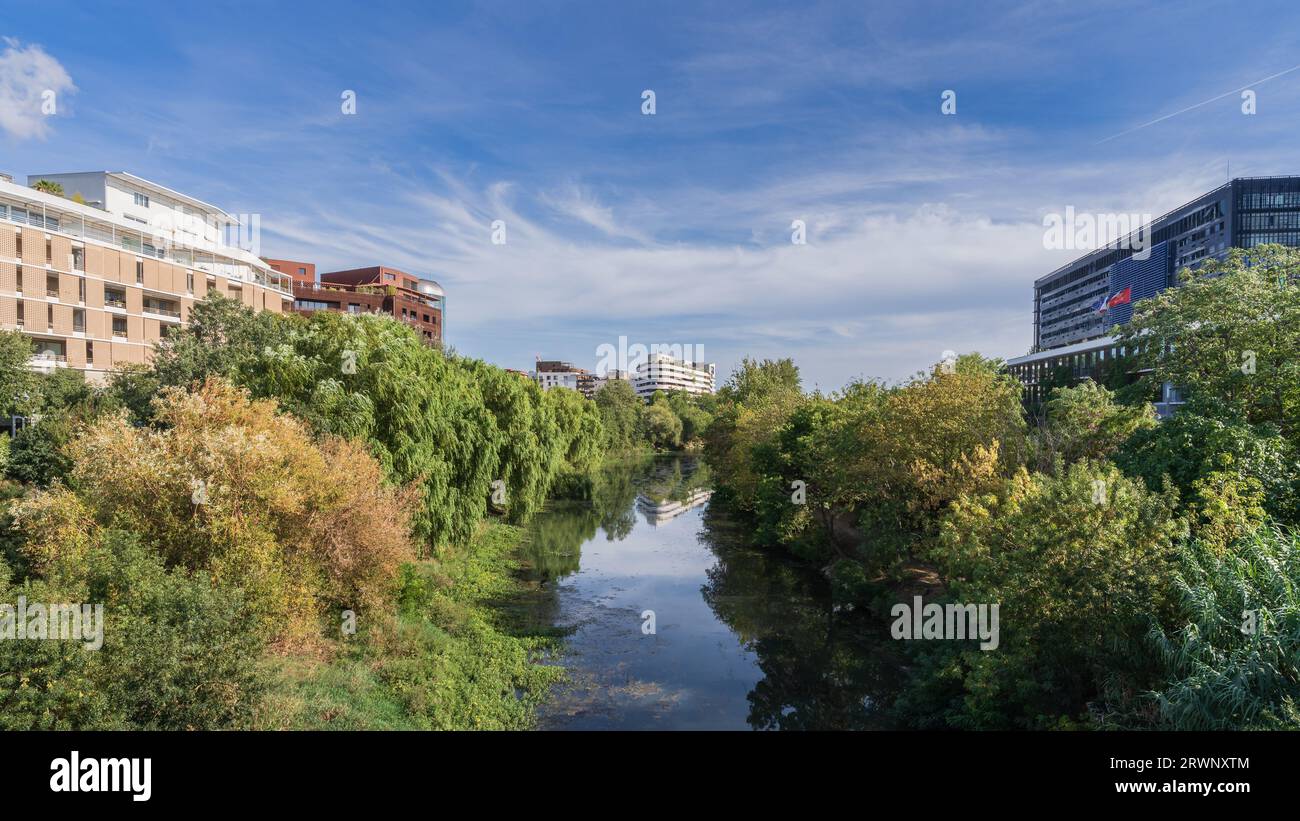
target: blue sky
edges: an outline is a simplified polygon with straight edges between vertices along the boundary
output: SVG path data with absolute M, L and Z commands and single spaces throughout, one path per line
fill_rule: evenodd
M 966 3 L 475 3 L 89 4 L 6 4 L 0 42 L 0 172 L 124 169 L 240 213 L 261 214 L 263 255 L 316 261 L 321 271 L 382 263 L 437 278 L 448 292 L 447 337 L 457 351 L 523 369 L 538 355 L 595 367 L 600 344 L 699 344 L 724 376 L 742 356 L 794 356 L 809 387 L 838 388 L 853 377 L 903 378 L 954 350 L 1006 357 L 1026 352 L 1031 340 L 1032 280 L 1078 254 L 1043 249 L 1043 216 L 1065 210 L 1161 214 L 1233 176 L 1300 173 L 1300 70 L 1257 82 L 1300 65 L 1300 9 L 1293 3 Z M 40 115 L 40 90 L 58 89 L 58 115 Z M 1256 91 L 1257 114 L 1243 115 L 1238 88 Z M 807 223 L 807 245 L 789 241 L 795 218 Z M 491 244 L 491 222 L 505 220 L 507 244 Z M 943 116 L 940 96 L 956 91 L 957 114 Z M 345 89 L 357 94 L 356 115 L 340 110 Z M 654 116 L 640 112 L 646 88 L 657 95 Z

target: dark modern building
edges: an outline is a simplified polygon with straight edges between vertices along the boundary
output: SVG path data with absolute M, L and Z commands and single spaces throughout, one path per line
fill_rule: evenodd
M 445 293 L 435 280 L 423 278 L 384 266 L 373 266 L 368 268 L 322 273 L 319 282 L 293 282 L 294 310 L 302 315 L 322 310 L 352 313 L 383 313 L 413 326 L 429 344 L 440 345 L 443 339 L 445 307 Z
M 1300 176 L 1237 178 L 1133 231 L 1127 238 L 1091 252 L 1038 279 L 1034 284 L 1034 344 L 1030 354 L 1007 361 L 1008 370 L 1026 386 L 1026 404 L 1035 405 L 1044 399 L 1044 381 L 1066 368 L 1075 380 L 1094 377 L 1103 366 L 1127 354 L 1117 344 L 1113 329 L 1131 319 L 1134 304 L 1178 283 L 1178 272 L 1212 258 L 1223 258 L 1230 247 L 1247 248 L 1270 243 L 1300 246 Z M 1181 401 L 1174 386 L 1166 386 L 1157 406 L 1163 415 Z M 1113 303 L 1105 312 L 1098 309 L 1099 304 Z

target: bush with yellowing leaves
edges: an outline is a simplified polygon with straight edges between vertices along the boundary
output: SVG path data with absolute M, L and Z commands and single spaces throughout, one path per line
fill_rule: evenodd
M 318 632 L 323 624 L 338 626 L 341 610 L 368 611 L 391 598 L 400 564 L 414 556 L 408 534 L 413 490 L 386 485 L 382 467 L 361 445 L 333 437 L 315 442 L 301 421 L 279 412 L 275 401 L 251 401 L 245 392 L 214 377 L 193 391 L 166 389 L 155 401 L 157 428 L 133 428 L 124 415 L 101 418 L 74 439 L 67 449 L 75 465 L 68 487 L 34 493 L 17 507 L 16 518 L 25 535 L 24 555 L 37 572 L 54 577 L 74 578 L 92 530 L 105 527 L 133 531 L 169 565 L 209 574 L 217 585 L 239 589 L 271 641 L 294 644 Z

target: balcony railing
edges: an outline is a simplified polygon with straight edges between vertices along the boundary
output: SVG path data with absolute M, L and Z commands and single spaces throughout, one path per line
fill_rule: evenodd
M 156 246 L 145 237 L 152 237 L 143 231 L 135 233 L 112 226 L 106 228 L 90 223 L 83 223 L 77 216 L 61 221 L 58 217 L 45 215 L 23 208 L 0 202 L 0 219 L 63 234 L 78 239 L 88 239 L 111 245 L 136 253 L 231 279 L 258 284 L 287 295 L 292 295 L 292 277 L 274 273 L 269 274 L 246 264 L 218 262 L 210 252 Z M 203 255 L 210 256 L 208 260 L 197 258 Z M 84 270 L 84 263 L 75 270 Z
M 105 298 L 104 302 L 106 306 L 112 307 L 116 307 L 124 309 L 127 307 L 125 299 L 115 299 Z

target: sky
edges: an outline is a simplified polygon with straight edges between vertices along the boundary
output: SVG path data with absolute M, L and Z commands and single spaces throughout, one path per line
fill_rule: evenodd
M 0 170 L 16 176 L 79 170 L 125 170 L 240 214 L 259 214 L 261 255 L 315 262 L 320 272 L 380 264 L 435 278 L 447 290 L 446 341 L 455 351 L 524 370 L 539 356 L 595 368 L 603 345 L 679 344 L 717 363 L 720 383 L 743 357 L 795 359 L 807 389 L 836 390 L 855 378 L 901 380 L 955 351 L 1007 358 L 1027 352 L 1032 340 L 1032 282 L 1081 252 L 1045 247 L 1044 217 L 1064 211 L 1159 215 L 1234 177 L 1300 173 L 1300 7 L 1293 2 L 1210 3 L 944 2 L 519 2 L 103 3 L 2 1 L 0 56 Z M 45 90 L 55 91 L 55 112 L 41 111 Z M 1242 89 L 1254 92 L 1254 114 L 1245 113 Z M 804 222 L 806 243 L 793 242 L 795 220 Z M 492 242 L 497 220 L 505 225 L 504 244 Z

